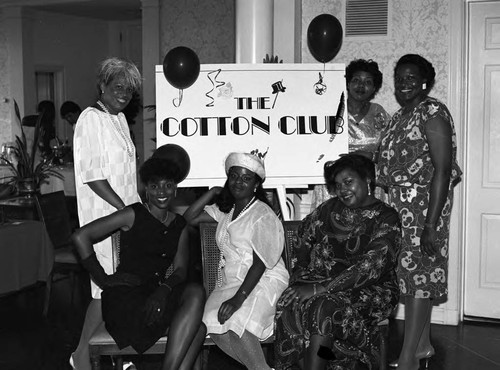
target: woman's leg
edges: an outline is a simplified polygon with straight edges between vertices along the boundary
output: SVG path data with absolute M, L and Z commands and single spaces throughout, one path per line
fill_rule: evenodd
M 76 370 L 91 370 L 91 366 L 89 354 L 89 339 L 103 320 L 101 308 L 101 299 L 93 299 L 88 306 L 78 346 L 74 353 L 72 354 L 73 364 Z
M 326 356 L 321 357 L 317 354 L 321 347 L 324 347 L 330 349 L 332 345 L 332 341 L 331 338 L 326 336 L 315 334 L 310 337 L 310 343 L 305 352 L 305 356 L 303 368 L 310 370 L 321 370 L 326 369 L 327 361 Z M 327 360 L 332 360 L 331 358 Z
M 195 369 L 193 364 L 197 359 L 206 336 L 206 332 L 207 330 L 205 325 L 202 322 L 193 340 L 178 370 L 188 370 Z
M 267 363 L 259 339 L 254 335 L 247 331 L 244 332 L 241 338 L 233 332 L 229 330 L 228 334 L 232 349 L 241 363 L 250 370 L 271 370 L 270 366 Z
M 169 330 L 165 356 L 163 363 L 163 370 L 174 370 L 179 369 L 182 363 L 183 368 L 190 368 L 196 359 L 197 350 L 202 342 L 199 338 L 204 338 L 204 329 L 200 330 L 205 300 L 205 292 L 202 286 L 197 284 L 188 284 L 183 292 L 179 306 L 172 319 Z
M 418 369 L 419 361 L 416 356 L 417 351 L 420 342 L 427 343 L 430 347 L 430 322 L 432 307 L 430 299 L 423 299 L 411 297 L 405 297 L 405 329 L 403 345 L 398 362 L 398 370 L 409 370 Z
M 233 347 L 232 346 L 231 339 L 232 337 L 228 334 L 233 332 L 230 332 L 232 331 L 222 334 L 210 334 L 210 336 L 216 345 L 225 353 L 240 363 L 242 363 Z

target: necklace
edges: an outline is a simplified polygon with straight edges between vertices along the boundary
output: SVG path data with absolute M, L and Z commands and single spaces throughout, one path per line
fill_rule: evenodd
M 115 121 L 115 115 L 111 115 L 109 111 L 105 105 L 98 99 L 97 103 L 108 116 L 111 121 L 113 129 L 119 140 L 121 139 L 125 144 L 126 151 L 129 157 L 132 157 L 134 153 L 133 147 L 134 147 L 133 143 L 129 137 L 125 133 L 117 117 Z
M 143 203 L 143 204 L 147 210 L 148 210 L 150 214 L 163 224 L 165 224 L 165 223 L 168 219 L 169 215 L 169 211 L 167 209 L 167 212 L 165 216 L 162 220 L 157 219 L 151 211 L 148 204 L 147 203 Z
M 255 199 L 255 195 L 245 206 L 238 214 L 234 219 L 235 220 L 248 209 Z M 235 205 L 234 205 L 231 211 L 231 220 L 235 210 Z
M 222 270 L 225 266 L 225 255 L 224 257 L 225 246 L 229 244 L 229 237 L 228 226 L 230 222 L 234 221 L 240 217 L 240 215 L 244 213 L 253 203 L 255 199 L 255 195 L 241 211 L 233 220 L 233 216 L 235 208 L 235 206 L 232 207 L 224 221 L 223 228 L 222 226 L 221 233 L 218 243 L 220 251 L 220 257 L 218 265 L 218 271 L 217 286 L 222 286 Z

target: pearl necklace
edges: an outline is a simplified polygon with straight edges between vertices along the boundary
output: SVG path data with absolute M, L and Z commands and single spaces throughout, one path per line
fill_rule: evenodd
M 148 210 L 150 214 L 163 224 L 165 224 L 165 223 L 168 219 L 169 215 L 169 211 L 167 209 L 167 212 L 163 220 L 161 220 L 157 219 L 151 211 L 148 204 L 147 203 L 143 203 L 143 204 L 147 210 Z
M 125 144 L 126 151 L 129 157 L 132 157 L 134 154 L 134 145 L 132 141 L 125 133 L 117 117 L 115 121 L 116 116 L 111 114 L 105 105 L 98 99 L 97 103 L 108 116 L 110 118 L 115 134 L 117 134 L 119 141 L 121 138 Z
M 235 220 L 248 209 L 255 199 L 255 195 L 245 206 L 240 212 L 234 219 Z M 235 205 L 234 204 L 231 210 L 231 219 L 232 217 L 235 209 Z
M 221 239 L 219 245 L 220 252 L 220 257 L 218 267 L 218 272 L 217 285 L 220 287 L 222 284 L 222 274 L 221 270 L 225 265 L 225 256 L 224 258 L 225 245 L 229 243 L 229 238 L 228 227 L 229 223 L 238 219 L 253 203 L 255 199 L 255 195 L 241 211 L 236 217 L 232 220 L 235 209 L 235 204 L 231 209 L 226 218 L 223 225 Z

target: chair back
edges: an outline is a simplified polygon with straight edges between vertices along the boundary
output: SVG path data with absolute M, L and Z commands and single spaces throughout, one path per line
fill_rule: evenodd
M 208 297 L 217 285 L 220 285 L 222 277 L 221 276 L 219 267 L 220 259 L 220 251 L 216 241 L 216 236 L 217 222 L 211 222 L 209 223 L 200 223 L 200 235 L 202 254 L 203 278 L 203 283 Z M 301 224 L 301 221 L 283 221 L 283 225 L 285 238 L 285 244 L 282 255 L 285 265 L 288 271 L 291 272 L 291 249 L 298 239 L 297 234 L 299 225 Z
M 207 296 L 213 291 L 215 287 L 221 283 L 222 276 L 221 278 L 219 267 L 220 257 L 220 251 L 216 241 L 216 234 L 217 222 L 210 222 L 208 223 L 200 223 L 199 227 L 200 231 L 200 237 L 202 253 L 203 281 Z
M 35 198 L 36 207 L 40 220 L 44 223 L 50 238 L 55 249 L 66 247 L 71 245 L 71 238 L 72 232 L 69 214 L 67 207 L 66 200 L 63 190 L 51 193 L 43 194 L 37 194 Z
M 284 234 L 285 238 L 285 247 L 283 251 L 283 257 L 286 267 L 290 274 L 292 273 L 292 269 L 291 252 L 294 246 L 298 241 L 298 231 L 301 221 L 292 220 L 294 221 L 283 221 Z

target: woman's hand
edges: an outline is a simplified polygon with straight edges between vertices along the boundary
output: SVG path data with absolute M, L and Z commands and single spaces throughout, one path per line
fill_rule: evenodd
M 420 245 L 422 252 L 430 256 L 435 256 L 438 252 L 438 245 L 436 244 L 437 238 L 437 230 L 433 227 L 429 226 L 425 226 L 421 235 L 420 240 Z
M 280 300 L 283 306 L 287 306 L 293 304 L 294 308 L 301 305 L 313 296 L 315 290 L 314 285 L 319 286 L 319 284 L 315 283 L 306 283 L 304 284 L 291 286 L 286 289 L 283 294 Z
M 118 272 L 112 275 L 108 275 L 104 282 L 104 289 L 117 286 L 137 286 L 141 284 L 141 280 L 138 276 L 128 273 Z
M 218 315 L 218 320 L 221 325 L 225 323 L 241 306 L 243 304 L 244 298 L 242 297 L 238 297 L 238 293 L 230 299 L 222 303 L 221 307 L 219 308 Z
M 149 327 L 150 326 L 157 322 L 162 316 L 166 306 L 167 299 L 171 292 L 170 288 L 165 286 L 159 286 L 148 299 L 146 302 L 144 310 L 145 316 L 145 321 Z

